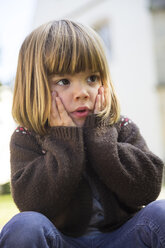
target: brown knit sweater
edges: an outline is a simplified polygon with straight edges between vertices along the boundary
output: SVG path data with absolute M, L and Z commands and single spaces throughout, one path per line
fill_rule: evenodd
M 84 170 L 93 177 L 99 194 L 104 211 L 104 221 L 100 223 L 99 230 L 103 232 L 107 232 L 113 230 L 123 224 L 126 220 L 130 218 L 143 206 L 154 200 L 158 197 L 161 187 L 162 173 L 163 165 L 162 161 L 149 150 L 137 127 L 133 122 L 126 118 L 121 117 L 118 123 L 110 126 L 107 120 L 103 121 L 98 117 L 92 115 L 87 117 L 84 127 L 51 127 L 47 135 L 41 136 L 20 127 L 13 133 L 10 146 L 11 150 L 11 179 L 12 193 L 14 200 L 20 211 L 36 211 L 42 213 L 48 217 L 60 231 L 67 235 L 76 237 L 77 236 L 83 235 L 89 223 L 92 211 L 92 193 L 88 182 L 84 176 Z

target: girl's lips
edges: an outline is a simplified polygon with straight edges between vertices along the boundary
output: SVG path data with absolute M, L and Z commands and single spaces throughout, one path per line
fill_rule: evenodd
M 88 110 L 90 109 L 83 107 L 81 107 L 77 109 L 73 112 L 72 113 L 73 116 L 79 118 L 83 117 L 87 117 L 88 116 L 90 111 Z
M 75 117 L 84 117 L 88 116 L 89 112 L 88 110 L 85 110 L 81 112 L 80 111 L 76 111 L 72 113 Z

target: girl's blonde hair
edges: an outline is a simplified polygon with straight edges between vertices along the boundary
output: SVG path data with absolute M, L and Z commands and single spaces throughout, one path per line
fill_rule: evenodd
M 40 134 L 46 134 L 46 124 L 49 118 L 51 106 L 51 94 L 49 84 L 49 77 L 54 74 L 74 74 L 88 69 L 94 72 L 100 72 L 102 83 L 106 90 L 106 108 L 99 114 L 105 118 L 110 116 L 110 124 L 117 122 L 120 114 L 119 105 L 110 76 L 107 60 L 103 48 L 102 42 L 97 34 L 91 28 L 75 22 L 67 20 L 61 20 L 57 21 L 53 21 L 45 24 L 36 29 L 26 38 L 21 47 L 19 54 L 15 83 L 12 112 L 14 119 L 18 124 L 36 132 Z

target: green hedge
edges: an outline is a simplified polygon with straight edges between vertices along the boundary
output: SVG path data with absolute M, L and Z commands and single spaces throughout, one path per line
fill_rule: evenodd
M 10 182 L 7 182 L 7 183 L 0 185 L 0 194 L 10 194 L 11 193 L 10 186 Z

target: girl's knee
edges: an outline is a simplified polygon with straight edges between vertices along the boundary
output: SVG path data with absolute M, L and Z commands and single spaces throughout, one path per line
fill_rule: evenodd
M 144 209 L 143 214 L 144 218 L 152 219 L 158 221 L 165 222 L 165 200 L 159 200 L 155 201 L 147 205 Z
M 30 247 L 30 245 L 42 240 L 46 240 L 49 234 L 49 232 L 53 230 L 54 235 L 56 235 L 58 231 L 57 230 L 53 224 L 43 215 L 39 213 L 35 212 L 29 212 L 23 212 L 18 214 L 11 219 L 4 227 L 0 235 L 0 241 L 3 243 L 9 245 L 3 247 L 10 247 L 11 243 L 15 248 L 14 244 L 19 244 L 19 248 L 21 245 L 25 245 L 21 247 Z
M 165 200 L 157 200 L 153 202 L 152 202 L 146 206 L 146 209 L 152 213 L 159 212 L 157 213 L 161 212 L 159 213 L 165 212 Z
M 35 229 L 38 230 L 42 227 L 45 222 L 49 222 L 49 220 L 43 215 L 37 212 L 28 211 L 26 212 L 22 212 L 16 215 L 7 223 L 5 227 L 12 229 L 10 230 L 14 229 L 16 231 L 18 229 L 22 231 L 20 232 L 26 231 L 31 230 L 35 231 Z

